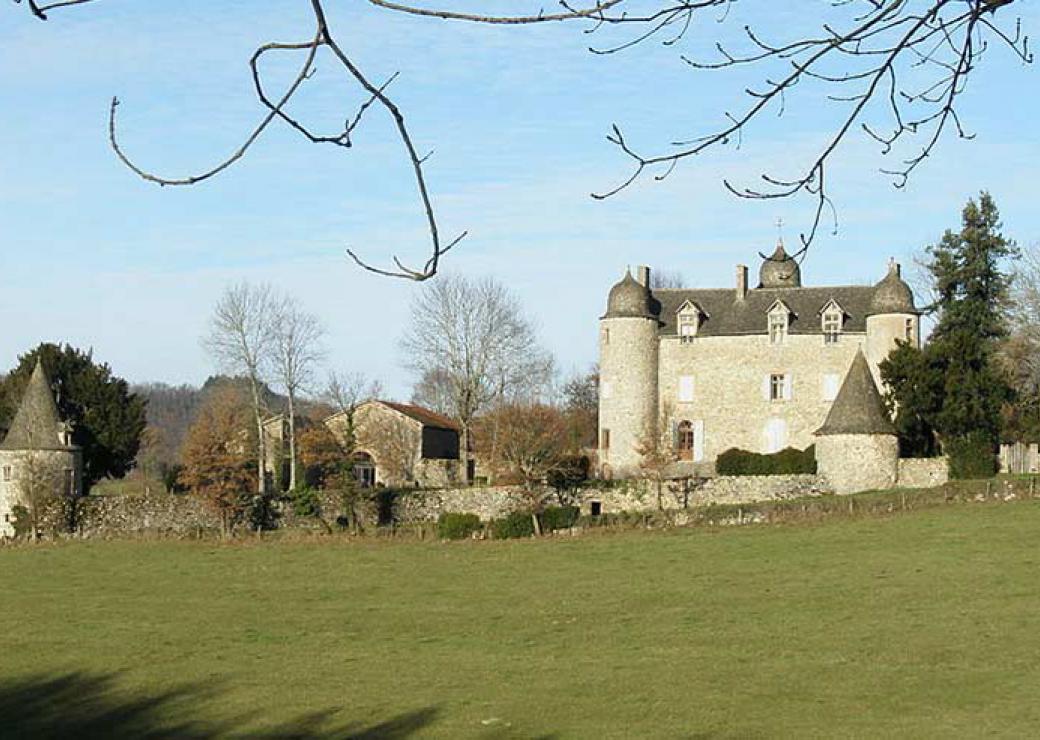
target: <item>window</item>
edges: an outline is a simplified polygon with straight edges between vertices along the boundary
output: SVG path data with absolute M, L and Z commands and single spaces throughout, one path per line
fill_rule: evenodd
M 836 344 L 838 343 L 842 325 L 842 314 L 837 310 L 828 310 L 823 314 L 822 321 L 822 328 L 824 335 L 824 344 Z
M 690 402 L 694 401 L 695 386 L 694 384 L 694 376 L 680 376 L 678 387 L 678 398 L 679 402 Z
M 790 400 L 790 382 L 788 376 L 781 374 L 770 374 L 768 382 L 768 397 L 770 401 Z
M 914 320 L 911 318 L 907 318 L 905 321 L 905 340 L 912 342 L 915 337 L 915 333 Z
M 610 429 L 601 429 L 601 440 L 600 449 L 605 451 L 610 449 Z
M 12 480 L 12 467 L 9 465 L 5 465 L 3 468 L 3 481 L 8 482 Z
M 687 299 L 680 307 L 677 312 L 677 332 L 682 343 L 688 343 L 693 341 L 697 334 L 699 329 L 699 324 L 702 317 L 702 312 L 696 304 Z
M 776 312 L 770 312 L 768 320 L 768 327 L 770 344 L 777 345 L 782 343 L 787 332 L 788 324 L 788 319 L 786 313 Z
M 371 488 L 375 486 L 376 482 L 376 471 L 374 463 L 371 456 L 367 453 L 363 452 L 356 452 L 353 457 L 353 469 L 356 480 L 360 488 Z
M 602 344 L 605 345 L 610 345 L 610 333 L 609 328 L 604 327 L 601 332 Z
M 73 469 L 69 468 L 64 468 L 64 485 L 66 497 L 72 498 L 75 494 L 75 478 Z
M 837 396 L 840 385 L 840 375 L 833 373 L 823 374 L 822 383 L 822 396 L 824 401 L 833 401 Z
M 598 501 L 590 501 L 590 515 L 594 517 L 599 517 L 602 513 L 602 502 Z
M 697 333 L 699 321 L 697 314 L 692 312 L 688 313 L 683 312 L 678 318 L 678 324 L 680 340 L 683 343 L 692 342 Z
M 612 383 L 609 381 L 602 381 L 600 386 L 601 396 L 604 399 L 608 399 L 612 397 Z
M 689 421 L 681 421 L 677 426 L 676 439 L 678 456 L 680 460 L 692 460 L 695 443 L 695 436 L 693 424 Z

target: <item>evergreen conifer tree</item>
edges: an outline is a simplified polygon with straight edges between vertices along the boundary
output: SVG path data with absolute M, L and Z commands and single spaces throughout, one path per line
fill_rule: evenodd
M 982 191 L 978 201 L 970 200 L 963 210 L 961 231 L 947 231 L 938 243 L 929 247 L 929 269 L 937 298 L 929 309 L 937 311 L 938 321 L 923 351 L 902 344 L 881 366 L 882 375 L 889 388 L 889 401 L 898 409 L 897 422 L 903 445 L 917 452 L 929 452 L 928 429 L 935 429 L 950 460 L 953 477 L 983 477 L 995 472 L 995 447 L 999 440 L 1002 405 L 1012 397 L 1010 387 L 995 361 L 998 343 L 1007 333 L 1005 310 L 1011 280 L 1003 265 L 1018 252 L 1016 245 L 1002 234 L 999 212 L 990 194 Z

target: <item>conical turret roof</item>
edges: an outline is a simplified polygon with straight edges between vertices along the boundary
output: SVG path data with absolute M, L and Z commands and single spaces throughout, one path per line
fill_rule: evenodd
M 60 419 L 48 378 L 42 366 L 41 360 L 37 360 L 24 394 L 6 437 L 0 445 L 0 449 L 9 450 L 52 449 L 66 449 L 61 443 L 60 428 Z
M 819 436 L 834 435 L 895 435 L 896 431 L 889 416 L 865 357 L 860 349 L 856 355 L 822 427 L 814 433 Z

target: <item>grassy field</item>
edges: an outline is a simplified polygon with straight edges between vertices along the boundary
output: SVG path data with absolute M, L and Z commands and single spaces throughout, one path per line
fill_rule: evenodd
M 96 542 L 0 549 L 0 736 L 201 737 L 297 733 L 298 737 L 435 737 L 1032 736 L 1040 724 L 1040 502 L 959 505 L 884 518 L 792 526 L 602 535 L 551 541 L 428 543 L 324 541 L 235 544 L 156 542 Z

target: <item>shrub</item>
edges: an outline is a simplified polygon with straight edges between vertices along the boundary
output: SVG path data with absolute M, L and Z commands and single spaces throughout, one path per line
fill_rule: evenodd
M 491 531 L 494 538 L 499 539 L 519 538 L 530 537 L 534 535 L 534 526 L 531 513 L 526 512 L 514 512 L 501 519 L 491 521 Z
M 568 491 L 578 487 L 588 479 L 590 463 L 587 456 L 572 456 L 562 460 L 558 468 L 550 471 L 547 476 L 547 483 L 558 492 Z
M 12 507 L 12 516 L 11 523 L 14 530 L 14 537 L 20 539 L 28 537 L 32 535 L 32 525 L 29 510 L 23 505 L 17 504 Z
M 580 514 L 580 509 L 575 506 L 568 506 L 556 507 L 546 507 L 539 516 L 540 524 L 543 532 L 550 532 L 554 530 L 561 530 L 571 528 L 577 521 Z
M 803 451 L 792 448 L 787 448 L 776 453 L 768 454 L 755 453 L 735 448 L 726 451 L 719 455 L 716 462 L 716 472 L 720 475 L 741 476 L 752 475 L 816 474 L 815 446 L 811 445 Z
M 479 516 L 472 513 L 442 513 L 438 520 L 438 535 L 441 539 L 454 540 L 469 539 L 474 532 L 479 531 L 482 526 Z
M 991 441 L 985 433 L 976 432 L 964 436 L 944 440 L 943 447 L 949 458 L 950 477 L 954 479 L 975 479 L 992 477 L 997 471 L 997 460 L 994 447 Z
M 314 489 L 308 487 L 304 487 L 289 492 L 288 497 L 291 503 L 294 514 L 299 517 L 321 517 L 321 511 L 320 500 L 317 493 Z

